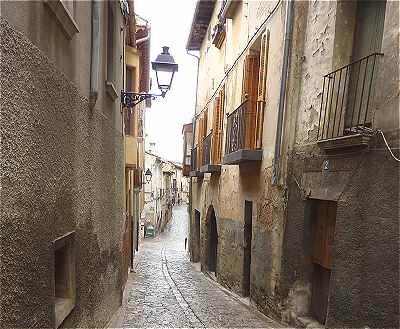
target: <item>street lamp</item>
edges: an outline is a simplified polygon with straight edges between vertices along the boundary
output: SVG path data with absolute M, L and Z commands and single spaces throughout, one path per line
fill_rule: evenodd
M 146 183 L 150 183 L 150 182 L 152 178 L 152 174 L 149 168 L 148 168 L 145 173 L 145 177 Z
M 164 98 L 167 92 L 171 88 L 172 82 L 174 75 L 178 70 L 178 65 L 170 54 L 169 51 L 169 47 L 165 46 L 162 49 L 162 53 L 157 56 L 156 60 L 152 62 L 152 68 L 156 73 L 157 83 L 160 90 L 161 94 L 140 93 L 130 92 L 121 91 L 121 101 L 124 106 L 131 108 L 135 106 L 141 102 L 147 99 L 154 99 L 160 96 Z
M 176 64 L 173 58 L 169 53 L 169 47 L 164 46 L 161 54 L 159 54 L 154 62 L 152 62 L 152 68 L 156 73 L 157 82 L 158 86 L 161 91 L 161 96 L 164 97 L 167 91 L 171 88 L 172 82 L 174 75 L 178 70 L 178 64 Z

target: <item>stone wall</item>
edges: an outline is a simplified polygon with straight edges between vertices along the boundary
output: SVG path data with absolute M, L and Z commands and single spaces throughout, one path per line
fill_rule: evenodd
M 6 20 L 1 19 L 1 118 L 2 154 L 1 158 L 2 214 L 0 233 L 0 272 L 1 292 L 0 328 L 21 327 L 53 327 L 54 256 L 51 245 L 53 240 L 71 231 L 76 231 L 76 273 L 77 299 L 75 308 L 62 326 L 67 327 L 104 327 L 121 302 L 121 246 L 123 211 L 123 136 L 115 128 L 118 123 L 112 109 L 105 108 L 90 110 L 87 98 L 82 96 L 76 86 L 33 44 L 8 24 Z
M 288 300 L 286 305 L 299 315 L 309 312 L 310 290 L 312 267 L 310 256 L 310 229 L 308 204 L 315 199 L 325 199 L 337 201 L 338 205 L 333 253 L 333 261 L 329 292 L 329 304 L 326 324 L 331 327 L 345 326 L 352 327 L 363 325 L 370 327 L 396 327 L 398 323 L 399 272 L 398 267 L 399 252 L 398 247 L 399 225 L 398 217 L 399 211 L 398 203 L 399 197 L 399 167 L 376 137 L 372 143 L 372 150 L 350 154 L 346 159 L 340 156 L 311 158 L 305 153 L 306 149 L 299 149 L 291 165 L 288 210 L 288 219 L 285 230 L 282 265 L 283 269 L 281 287 L 282 295 L 292 297 L 297 294 L 298 305 Z M 324 160 L 329 160 L 329 169 L 322 170 Z M 320 192 L 323 188 L 327 196 L 322 198 Z M 398 134 L 392 140 L 400 138 Z

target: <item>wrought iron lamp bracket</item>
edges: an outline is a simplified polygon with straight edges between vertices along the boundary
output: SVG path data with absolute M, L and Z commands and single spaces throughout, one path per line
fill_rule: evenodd
M 123 105 L 129 108 L 133 108 L 134 107 L 143 101 L 150 99 L 155 100 L 156 97 L 160 97 L 160 96 L 164 98 L 166 93 L 164 91 L 160 94 L 139 93 L 133 92 L 127 92 L 121 91 L 121 101 Z

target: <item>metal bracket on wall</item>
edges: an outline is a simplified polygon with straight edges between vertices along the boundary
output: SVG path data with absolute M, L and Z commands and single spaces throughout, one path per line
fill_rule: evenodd
M 129 108 L 135 107 L 137 105 L 143 101 L 147 100 L 148 99 L 155 100 L 156 97 L 165 97 L 165 93 L 157 94 L 142 93 L 128 92 L 121 91 L 121 103 L 125 106 Z

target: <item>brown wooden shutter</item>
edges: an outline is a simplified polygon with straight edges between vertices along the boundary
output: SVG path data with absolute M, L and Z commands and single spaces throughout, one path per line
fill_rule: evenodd
M 199 130 L 200 124 L 199 126 L 200 121 L 198 116 L 197 115 L 195 122 L 195 128 L 194 126 L 195 131 L 194 140 L 195 138 L 194 143 L 194 145 L 197 146 L 199 142 Z
M 266 93 L 266 89 L 267 71 L 268 65 L 269 43 L 270 36 L 269 30 L 262 36 L 261 43 L 260 61 L 259 70 L 258 89 L 256 121 L 256 148 L 262 148 L 262 136 L 263 128 L 264 112 Z
M 219 133 L 220 112 L 219 107 L 220 109 L 220 99 L 219 97 L 215 97 L 213 103 L 213 117 L 212 132 L 213 132 L 212 136 L 211 153 L 211 164 L 215 164 L 219 163 L 217 156 L 218 156 L 218 145 L 219 137 L 220 131 Z
M 218 140 L 216 154 L 216 159 L 217 163 L 221 163 L 222 159 L 222 150 L 223 130 L 224 115 L 225 101 L 225 85 L 224 85 L 221 90 L 219 94 L 219 101 L 220 101 L 219 105 L 219 109 L 218 126 L 217 125 L 218 133 Z
M 246 56 L 244 63 L 242 98 L 243 101 L 247 101 L 245 112 L 245 138 L 244 145 L 246 149 L 254 149 L 256 145 L 256 116 L 257 112 L 256 108 L 256 104 L 258 92 L 259 66 L 259 54 L 253 54 L 253 53 Z
M 202 113 L 199 117 L 198 122 L 199 122 L 198 131 L 198 140 L 197 149 L 197 153 L 196 160 L 197 158 L 196 168 L 198 168 L 198 164 L 199 164 L 201 160 L 200 155 L 201 151 L 200 153 L 202 142 L 202 124 L 203 122 L 202 117 Z
M 207 134 L 208 120 L 208 107 L 203 113 L 203 134 L 202 139 L 204 139 L 205 138 Z
M 336 215 L 336 203 L 329 201 L 319 201 L 318 207 L 316 213 L 314 220 L 314 224 L 315 232 L 313 240 L 313 244 L 312 261 L 324 267 L 324 268 L 331 269 L 332 263 L 332 247 L 334 240 L 335 231 Z

